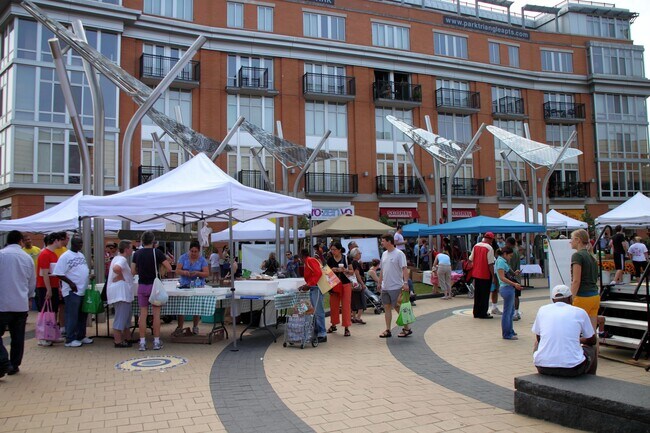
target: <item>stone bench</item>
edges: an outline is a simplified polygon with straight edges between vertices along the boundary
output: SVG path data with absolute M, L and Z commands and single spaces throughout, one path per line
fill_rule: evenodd
M 573 378 L 565 378 L 534 374 L 515 378 L 515 412 L 569 427 L 596 432 L 614 433 L 619 432 L 650 432 L 650 387 L 633 383 L 591 375 L 584 375 Z M 640 369 L 638 374 L 646 374 Z

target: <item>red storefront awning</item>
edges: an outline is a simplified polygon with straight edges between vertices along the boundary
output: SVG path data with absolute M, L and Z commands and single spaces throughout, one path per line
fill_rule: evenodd
M 452 209 L 452 218 L 455 220 L 460 219 L 471 218 L 477 216 L 476 210 L 475 209 L 453 208 Z M 444 209 L 442 209 L 443 215 L 446 219 L 447 214 L 447 210 L 445 207 Z
M 380 208 L 380 215 L 385 216 L 390 219 L 419 219 L 419 215 L 417 209 L 413 208 Z

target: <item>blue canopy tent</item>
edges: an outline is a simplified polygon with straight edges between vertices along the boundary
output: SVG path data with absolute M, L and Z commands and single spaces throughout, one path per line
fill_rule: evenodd
M 484 233 L 490 231 L 494 233 L 542 233 L 546 231 L 545 227 L 542 225 L 519 222 L 484 216 L 478 216 L 476 217 L 454 221 L 450 223 L 442 224 L 425 228 L 419 231 L 419 236 L 456 234 L 456 235 L 480 233 Z
M 412 223 L 410 224 L 405 225 L 402 227 L 403 231 L 403 235 L 405 238 L 408 237 L 412 238 L 414 237 L 418 237 L 419 235 L 420 230 L 430 227 L 426 224 L 420 223 Z

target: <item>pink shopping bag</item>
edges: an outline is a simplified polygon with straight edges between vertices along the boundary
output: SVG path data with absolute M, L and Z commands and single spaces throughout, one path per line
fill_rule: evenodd
M 55 341 L 61 338 L 61 335 L 59 327 L 57 323 L 56 313 L 52 311 L 51 301 L 47 300 L 43 306 L 42 310 L 38 313 L 36 328 L 36 337 L 38 340 Z

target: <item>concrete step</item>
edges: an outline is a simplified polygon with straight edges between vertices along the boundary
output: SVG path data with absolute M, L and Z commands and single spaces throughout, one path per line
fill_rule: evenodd
M 624 318 L 617 317 L 605 316 L 605 324 L 606 326 L 627 328 L 640 330 L 645 331 L 648 325 L 646 321 L 636 320 Z
M 639 311 L 643 312 L 647 311 L 647 304 L 644 302 L 620 301 L 606 300 L 608 301 L 601 301 L 600 306 L 602 307 L 614 309 L 635 311 Z
M 638 339 L 627 337 L 618 336 L 614 336 L 606 339 L 601 339 L 601 344 L 609 346 L 613 346 L 634 349 L 638 348 L 641 341 L 642 340 Z

